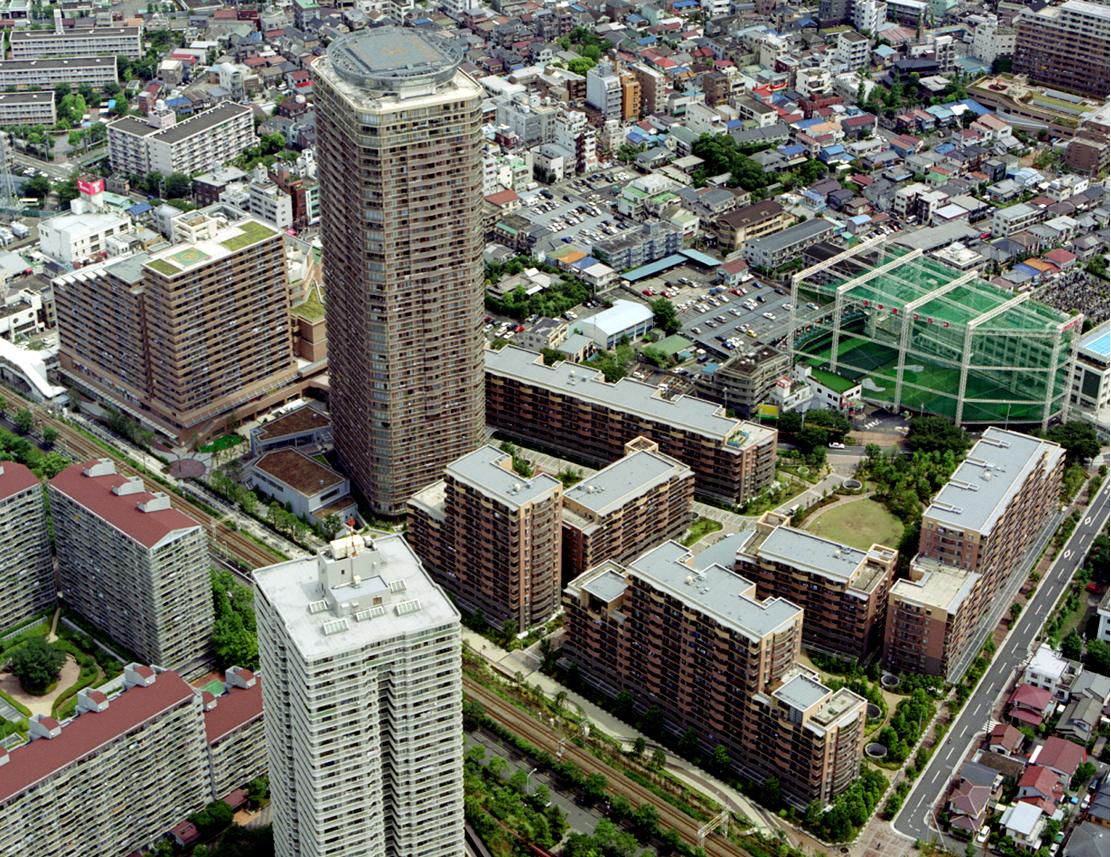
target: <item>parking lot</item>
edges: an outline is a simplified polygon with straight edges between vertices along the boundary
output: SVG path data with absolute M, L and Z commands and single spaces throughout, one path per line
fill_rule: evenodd
M 784 294 L 777 294 L 774 286 L 759 284 L 753 280 L 741 287 L 747 294 L 736 295 L 730 291 L 696 300 L 684 309 L 680 309 L 680 317 L 683 323 L 681 334 L 712 354 L 723 357 L 743 347 L 745 343 L 775 344 L 788 334 L 790 317 L 790 294 L 783 289 Z M 680 306 L 686 301 L 680 300 Z

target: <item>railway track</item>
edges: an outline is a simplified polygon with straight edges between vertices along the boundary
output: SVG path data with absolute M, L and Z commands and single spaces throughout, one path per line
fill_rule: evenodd
M 210 541 L 215 552 L 229 555 L 252 569 L 271 565 L 281 560 L 275 552 L 254 542 L 223 522 L 222 518 L 211 515 L 196 504 L 174 493 L 168 493 L 172 506 L 198 521 L 209 533 Z M 103 448 L 69 425 L 55 418 L 41 407 L 8 390 L 4 390 L 4 396 L 15 408 L 26 408 L 34 414 L 36 425 L 53 427 L 58 433 L 56 444 L 67 451 L 78 460 L 88 460 L 94 458 L 110 457 L 115 461 L 118 471 L 125 475 L 137 475 L 150 482 L 145 475 Z
M 661 824 L 672 827 L 690 844 L 698 846 L 698 833 L 701 823 L 687 815 L 645 787 L 640 785 L 569 741 L 562 742 L 562 758 L 574 763 L 588 774 L 597 773 L 605 776 L 610 791 L 624 797 L 634 805 L 651 804 L 659 812 Z M 487 715 L 555 757 L 561 751 L 561 739 L 542 723 L 526 714 L 491 691 L 464 675 L 464 694 L 482 704 Z M 751 857 L 751 853 L 718 836 L 706 839 L 702 846 L 709 857 Z

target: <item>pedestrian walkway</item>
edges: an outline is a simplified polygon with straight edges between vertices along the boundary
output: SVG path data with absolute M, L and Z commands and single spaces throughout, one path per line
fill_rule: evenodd
M 799 494 L 786 501 L 775 509 L 777 513 L 786 514 L 797 505 L 801 509 L 809 508 L 841 487 L 846 477 L 836 473 L 829 473 L 821 481 Z

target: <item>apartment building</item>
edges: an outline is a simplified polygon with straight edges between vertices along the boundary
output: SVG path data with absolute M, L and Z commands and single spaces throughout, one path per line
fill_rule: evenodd
M 707 363 L 695 375 L 695 390 L 699 397 L 724 405 L 729 410 L 746 418 L 755 414 L 759 405 L 771 399 L 778 380 L 789 373 L 791 366 L 790 354 L 768 346 L 758 346 L 744 353 L 736 352 L 722 363 Z
M 25 465 L 12 461 L 0 461 L 0 590 L 5 594 L 0 606 L 0 631 L 14 627 L 53 607 L 57 596 L 57 587 L 54 581 L 52 556 L 43 497 L 43 488 L 38 478 Z
M 82 56 L 54 59 L 0 60 L 0 88 L 17 87 L 52 87 L 62 83 L 70 84 L 74 88 L 86 83 L 97 88 L 118 81 L 117 58 L 113 56 Z
M 566 629 L 562 654 L 578 665 L 581 678 L 606 694 L 631 693 L 636 710 L 659 709 L 666 729 L 679 736 L 691 728 L 707 753 L 724 746 L 737 772 L 759 783 L 776 776 L 786 799 L 794 805 L 827 804 L 857 776 L 862 752 L 866 702 L 848 690 L 831 691 L 797 666 L 803 629 L 803 610 L 781 598 L 759 600 L 755 585 L 732 571 L 732 558 L 745 536 L 734 534 L 697 555 L 672 540 L 623 566 L 610 560 L 574 579 L 565 590 Z
M 735 505 L 745 502 L 773 480 L 776 451 L 776 432 L 759 425 L 726 417 L 723 407 L 684 395 L 668 401 L 654 387 L 627 377 L 611 385 L 599 371 L 562 361 L 545 367 L 541 355 L 509 345 L 497 351 L 486 351 L 486 387 L 487 421 L 495 428 L 524 442 L 532 442 L 595 465 L 605 465 L 624 455 L 625 443 L 641 435 L 657 443 L 662 453 L 685 463 L 696 473 L 695 493 Z
M 262 703 L 261 678 L 246 668 L 231 665 L 226 672 L 223 692 L 215 696 L 207 689 L 200 691 L 203 709 L 203 718 L 211 800 L 221 800 L 237 788 L 266 773 L 267 765 Z
M 744 248 L 744 258 L 750 265 L 770 271 L 796 258 L 807 248 L 830 237 L 836 231 L 833 224 L 820 218 L 814 218 L 797 224 L 781 231 L 748 241 Z
M 522 631 L 549 620 L 558 610 L 560 598 L 562 482 L 542 472 L 526 478 L 513 470 L 513 456 L 489 444 L 449 464 L 442 480 L 414 495 L 408 506 L 408 535 L 414 550 L 437 582 L 452 594 L 458 604 L 471 611 L 481 611 L 490 624 L 499 628 L 509 619 Z
M 1104 100 L 1111 88 L 1107 47 L 1111 34 L 1111 10 L 1106 3 L 1087 2 L 1083 0 L 1067 0 L 1059 6 L 1046 6 L 1037 11 L 1025 10 L 1015 20 L 1016 31 L 1013 66 L 1015 74 L 1024 74 L 1033 82 L 1052 86 Z
M 0 93 L 0 125 L 53 125 L 56 121 L 55 94 L 53 90 L 31 91 Z
M 640 107 L 640 117 L 650 116 L 658 112 L 662 107 L 667 91 L 667 85 L 666 78 L 659 72 L 642 63 L 635 63 L 629 66 L 628 70 L 636 79 L 639 85 Z
M 870 40 L 854 31 L 848 30 L 838 33 L 835 51 L 835 60 L 850 71 L 868 67 L 870 58 Z
M 315 557 L 294 560 L 256 571 L 256 613 L 263 675 L 263 696 L 275 849 L 277 857 L 411 857 L 460 857 L 463 853 L 462 696 L 460 616 L 400 535 L 371 539 L 356 535 L 335 542 Z
M 122 691 L 110 697 L 100 690 L 80 690 L 76 716 L 62 723 L 42 713 L 30 718 L 30 741 L 9 751 L 0 747 L 0 808 L 6 821 L 0 827 L 0 854 L 4 857 L 68 857 L 75 854 L 127 854 L 156 842 L 167 830 L 211 802 L 205 760 L 205 740 L 200 696 L 175 673 L 132 663 L 125 668 Z
M 995 208 L 992 214 L 991 231 L 993 238 L 1005 237 L 1042 221 L 1046 218 L 1046 210 L 1023 203 L 1019 203 L 1003 208 Z
M 251 107 L 230 102 L 225 102 L 179 122 L 173 111 L 163 106 L 153 111 L 145 118 L 126 116 L 109 123 L 107 127 L 109 160 L 113 171 L 122 174 L 158 172 L 166 176 L 172 173 L 194 174 L 231 160 L 243 151 L 257 143 Z
M 294 222 L 293 207 L 293 197 L 268 179 L 264 181 L 252 181 L 248 187 L 248 206 L 251 213 L 283 230 L 291 228 Z
M 123 411 L 159 433 L 179 440 L 207 436 L 224 428 L 230 419 L 247 419 L 298 394 L 308 381 L 300 377 L 294 358 L 289 314 L 290 294 L 281 233 L 253 218 L 230 221 L 223 211 L 201 210 L 174 220 L 175 243 L 151 254 L 143 253 L 82 268 L 54 279 L 59 335 L 61 372 L 81 389 Z
M 747 241 L 781 231 L 794 223 L 796 218 L 773 200 L 765 200 L 754 204 L 735 209 L 721 216 L 714 224 L 714 234 L 719 247 L 725 253 L 730 253 L 741 248 Z
M 604 120 L 618 120 L 622 118 L 623 92 L 621 78 L 610 62 L 602 61 L 586 73 L 586 103 L 599 112 Z
M 628 230 L 616 236 L 599 241 L 592 248 L 595 256 L 616 270 L 625 271 L 658 260 L 681 250 L 683 246 L 683 236 L 681 231 L 666 223 L 655 221 Z
M 325 56 L 314 62 L 318 174 L 320 186 L 322 238 L 329 249 L 323 260 L 329 346 L 330 400 L 336 451 L 353 484 L 377 513 L 403 515 L 409 497 L 440 477 L 445 465 L 479 446 L 484 440 L 482 353 L 483 277 L 482 188 L 482 86 L 460 69 L 462 53 L 418 29 L 379 27 L 354 32 L 332 42 Z M 374 136 L 359 130 L 368 123 L 378 129 Z M 437 359 L 425 359 L 432 343 Z
M 640 118 L 641 98 L 640 83 L 636 75 L 628 71 L 624 71 L 619 74 L 622 96 L 622 110 L 621 117 L 623 121 L 634 121 Z
M 62 598 L 65 604 L 116 641 L 149 662 L 190 675 L 207 665 L 213 614 L 207 538 L 200 524 L 171 506 L 169 497 L 162 492 L 148 493 L 140 477 L 123 477 L 109 458 L 70 465 L 48 483 Z
M 621 563 L 630 561 L 658 542 L 681 537 L 694 516 L 694 472 L 683 463 L 660 453 L 657 444 L 642 437 L 626 443 L 625 456 L 566 490 L 563 497 L 562 544 L 563 580 L 567 582 L 607 559 Z
M 138 26 L 101 26 L 68 30 L 57 28 L 53 30 L 12 30 L 9 41 L 11 60 L 24 60 L 69 57 L 109 56 L 125 56 L 129 58 L 140 58 L 143 54 L 142 28 Z
M 804 610 L 803 641 L 806 648 L 863 661 L 882 647 L 888 596 L 898 557 L 896 549 L 876 544 L 866 551 L 835 542 L 789 526 L 789 516 L 769 511 L 757 522 L 755 531 L 736 555 L 734 567 L 738 574 L 756 583 L 758 598 L 784 597 Z
M 987 633 L 995 626 L 1028 571 L 1025 561 L 1047 523 L 1056 519 L 1064 465 L 1064 452 L 1057 444 L 990 426 L 974 446 L 947 484 L 936 494 L 923 516 L 918 556 L 912 561 L 910 579 L 898 581 L 890 591 L 885 639 L 885 660 L 888 668 L 945 676 L 951 682 L 959 679 Z

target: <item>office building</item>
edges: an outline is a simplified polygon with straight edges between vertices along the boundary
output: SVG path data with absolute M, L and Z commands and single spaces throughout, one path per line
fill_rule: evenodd
M 142 253 L 83 268 L 54 279 L 59 331 L 59 360 L 63 374 L 81 389 L 123 411 L 158 432 L 176 439 L 203 437 L 224 429 L 230 420 L 245 419 L 297 395 L 302 385 L 294 359 L 289 315 L 290 299 L 282 234 L 250 217 L 232 222 L 220 211 L 197 211 L 174 220 L 175 243 L 152 254 Z
M 500 628 L 508 619 L 522 631 L 547 621 L 558 611 L 560 598 L 562 482 L 542 472 L 527 478 L 514 471 L 512 455 L 492 446 L 485 446 L 447 465 L 443 479 L 418 493 L 408 504 L 408 536 L 415 551 L 433 577 L 468 611 L 480 611 L 491 625 Z
M 683 463 L 660 453 L 657 444 L 644 438 L 637 438 L 626 444 L 625 456 L 566 490 L 563 499 L 562 537 L 563 547 L 563 578 L 565 582 L 608 559 L 627 563 L 660 541 L 680 538 L 694 517 L 694 472 Z
M 891 588 L 885 636 L 885 660 L 887 669 L 945 676 L 948 681 L 958 681 L 989 632 L 994 628 L 1029 572 L 1028 554 L 1057 515 L 1065 454 L 1057 444 L 991 426 L 987 429 L 946 485 L 935 496 L 923 516 L 918 556 L 912 561 L 909 579 L 896 582 Z
M 249 106 L 226 102 L 178 122 L 173 110 L 161 105 L 145 117 L 126 116 L 109 123 L 107 127 L 109 161 L 114 172 L 124 174 L 157 172 L 163 175 L 178 173 L 191 175 L 231 160 L 244 150 L 257 144 L 252 112 Z
M 318 172 L 321 196 L 330 202 L 321 212 L 322 239 L 329 250 L 323 259 L 329 345 L 330 401 L 337 455 L 356 487 L 376 513 L 401 515 L 410 496 L 440 477 L 444 466 L 480 445 L 484 437 L 482 354 L 483 283 L 481 214 L 483 89 L 458 67 L 462 56 L 432 35 L 412 29 L 373 28 L 338 38 L 314 65 Z M 375 134 L 355 133 L 359 123 L 375 128 Z
M 11 59 L 20 60 L 71 57 L 107 56 L 125 56 L 133 59 L 143 57 L 142 28 L 137 26 L 104 26 L 67 30 L 56 28 L 52 30 L 13 29 L 9 39 Z
M 887 605 L 887 595 L 893 579 L 898 555 L 896 549 L 876 544 L 866 551 L 825 539 L 808 532 L 788 526 L 789 516 L 769 511 L 757 522 L 755 532 L 737 553 L 735 563 L 736 572 L 756 584 L 758 597 L 784 597 L 804 610 L 803 641 L 806 648 L 863 662 L 882 647 Z
M 98 690 L 80 690 L 76 717 L 62 723 L 42 713 L 30 718 L 29 742 L 10 750 L 0 748 L 0 809 L 6 821 L 0 828 L 0 853 L 6 857 L 34 854 L 38 857 L 67 857 L 77 853 L 125 854 L 151 844 L 188 815 L 204 807 L 210 801 L 204 754 L 204 737 L 200 698 L 178 674 L 132 663 L 125 668 L 122 691 L 110 697 Z
M 31 91 L 0 93 L 0 125 L 52 125 L 56 122 L 55 95 L 54 90 L 46 91 Z
M 1070 416 L 1087 420 L 1095 424 L 1106 434 L 1111 426 L 1111 323 L 1106 322 L 1081 337 L 1072 371 L 1072 379 L 1070 395 Z
M 463 826 L 461 649 L 459 615 L 400 535 L 389 535 L 373 541 L 356 535 L 334 542 L 316 557 L 294 560 L 256 571 L 256 611 L 262 669 L 264 711 L 276 857 L 463 857 Z
M 775 776 L 788 803 L 805 809 L 813 800 L 825 806 L 850 784 L 860 770 L 866 702 L 846 688 L 833 692 L 797 664 L 803 630 L 803 610 L 781 598 L 759 600 L 755 585 L 732 571 L 732 557 L 747 533 L 725 538 L 696 556 L 675 541 L 664 543 L 625 566 L 608 561 L 571 581 L 564 593 L 566 619 L 563 655 L 577 665 L 582 679 L 610 696 L 627 690 L 637 711 L 658 708 L 666 729 L 679 736 L 692 729 L 705 753 L 724 746 L 736 771 L 759 784 Z
M 110 212 L 85 212 L 59 215 L 45 220 L 39 226 L 40 249 L 44 254 L 68 269 L 108 255 L 117 255 L 109 240 L 114 236 L 126 236 L 132 227 L 130 217 Z
M 52 87 L 62 83 L 68 84 L 75 88 L 84 83 L 99 88 L 118 81 L 117 58 L 113 56 L 90 56 L 53 59 L 0 60 L 0 87 Z
M 722 406 L 687 396 L 666 400 L 655 387 L 626 377 L 611 385 L 597 370 L 562 361 L 545 367 L 541 355 L 508 345 L 498 351 L 486 351 L 487 421 L 496 429 L 523 442 L 532 442 L 596 466 L 604 466 L 625 454 L 625 444 L 641 435 L 658 444 L 661 453 L 683 462 L 695 472 L 697 494 L 732 504 L 743 504 L 773 480 L 776 451 L 776 432 L 760 425 L 726 417 Z
M 0 632 L 15 627 L 53 607 L 57 596 L 53 573 L 53 562 L 45 512 L 42 483 L 25 465 L 9 460 L 0 461 L 0 589 L 5 594 L 0 606 Z
M 1031 82 L 1043 84 L 1104 100 L 1111 89 L 1107 46 L 1111 36 L 1111 8 L 1105 3 L 1087 2 L 1083 0 L 1067 0 L 1059 6 L 1046 6 L 1035 12 L 1027 8 L 1015 21 L 1016 33 L 1013 67 L 1016 74 L 1025 74 Z
M 586 103 L 599 112 L 604 120 L 618 120 L 622 118 L 623 90 L 620 76 L 610 62 L 602 61 L 588 71 L 586 77 Z
M 148 493 L 140 476 L 123 477 L 109 458 L 70 465 L 48 483 L 61 592 L 65 605 L 145 661 L 190 675 L 207 666 L 213 614 L 207 538 L 200 524 L 171 506 L 169 497 L 162 492 Z

